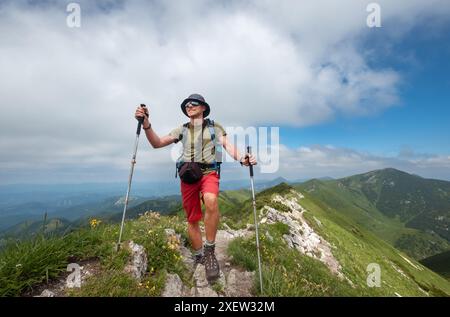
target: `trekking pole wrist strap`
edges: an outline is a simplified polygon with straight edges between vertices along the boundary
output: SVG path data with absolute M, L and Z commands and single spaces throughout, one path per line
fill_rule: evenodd
M 151 124 L 150 122 L 148 127 L 143 127 L 144 130 L 147 130 L 151 128 Z

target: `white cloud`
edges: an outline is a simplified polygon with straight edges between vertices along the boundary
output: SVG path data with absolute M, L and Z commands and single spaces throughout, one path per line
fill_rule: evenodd
M 163 134 L 186 120 L 179 108 L 180 101 L 193 91 L 203 93 L 212 106 L 212 117 L 225 125 L 253 125 L 262 124 L 304 126 L 331 120 L 338 114 L 365 115 L 393 106 L 399 100 L 398 91 L 401 75 L 396 70 L 371 68 L 357 40 L 370 31 L 365 24 L 365 3 L 360 1 L 337 2 L 263 1 L 98 1 L 80 1 L 82 10 L 82 28 L 76 29 L 67 28 L 65 6 L 57 2 L 29 5 L 27 1 L 0 3 L 0 110 L 1 151 L 0 165 L 3 171 L 9 170 L 10 179 L 23 168 L 49 170 L 61 166 L 74 169 L 104 167 L 113 171 L 124 165 L 130 155 L 136 121 L 132 116 L 134 105 L 144 102 L 150 106 L 153 125 L 159 134 Z M 384 22 L 397 21 L 393 36 L 399 36 L 414 24 L 415 19 L 446 15 L 450 7 L 447 1 L 381 1 Z M 147 155 L 158 162 L 169 150 L 151 152 Z
M 352 149 L 329 146 L 315 145 L 316 146 L 302 147 L 291 149 L 285 146 L 280 146 L 280 168 L 278 174 L 292 180 L 327 176 L 337 178 L 389 167 L 396 168 L 410 173 L 414 173 L 424 177 L 450 180 L 450 156 L 442 155 L 433 155 L 410 152 L 406 156 L 404 150 L 401 150 L 398 155 L 389 157 L 375 155 L 370 153 L 357 151 Z

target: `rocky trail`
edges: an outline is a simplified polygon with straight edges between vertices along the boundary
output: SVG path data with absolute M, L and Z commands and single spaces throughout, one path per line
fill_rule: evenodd
M 248 236 L 251 232 L 247 230 L 232 230 L 228 228 L 227 230 L 218 230 L 216 238 L 216 255 L 221 269 L 220 278 L 216 281 L 210 284 L 206 278 L 204 265 L 197 265 L 194 271 L 194 267 L 190 252 L 186 247 L 181 246 L 180 252 L 183 256 L 183 260 L 188 268 L 192 268 L 192 277 L 194 286 L 190 289 L 184 285 L 179 277 L 175 274 L 170 274 L 167 280 L 165 289 L 162 295 L 164 297 L 182 296 L 193 297 L 215 297 L 219 296 L 242 297 L 247 297 L 252 296 L 253 272 L 248 272 L 238 267 L 233 266 L 230 258 L 227 253 L 227 249 L 230 242 L 235 238 Z

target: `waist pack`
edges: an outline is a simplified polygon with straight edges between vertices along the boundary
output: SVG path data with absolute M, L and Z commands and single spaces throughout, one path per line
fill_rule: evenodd
M 184 182 L 189 184 L 193 184 L 197 182 L 202 178 L 203 174 L 201 168 L 199 164 L 195 162 L 181 162 L 177 168 L 180 179 Z

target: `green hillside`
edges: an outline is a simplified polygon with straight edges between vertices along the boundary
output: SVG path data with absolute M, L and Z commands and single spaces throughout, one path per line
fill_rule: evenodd
M 222 218 L 222 222 L 225 222 L 233 227 L 235 227 L 239 222 L 242 217 L 242 213 L 240 212 L 242 203 L 250 199 L 251 195 L 251 191 L 243 189 L 244 190 L 233 190 L 221 191 L 219 197 L 219 208 Z
M 263 268 L 267 295 L 273 296 L 423 296 L 427 294 L 431 296 L 450 296 L 450 283 L 438 275 L 385 242 L 369 231 L 359 226 L 356 222 L 324 204 L 320 205 L 316 203 L 316 198 L 309 193 L 303 191 L 304 198 L 297 200 L 305 210 L 304 217 L 306 222 L 318 235 L 331 244 L 332 252 L 342 267 L 342 273 L 345 279 L 340 279 L 334 275 L 330 271 L 323 263 L 302 254 L 286 245 L 284 238 L 289 234 L 289 227 L 280 223 L 263 223 L 260 227 L 261 232 Z M 288 184 L 281 184 L 258 194 L 258 209 L 261 219 L 265 218 L 264 206 L 270 206 L 282 214 L 294 211 L 284 203 L 275 201 L 272 199 L 278 195 L 285 199 L 293 199 L 297 194 Z M 257 265 L 256 258 L 254 236 L 247 239 L 241 239 L 235 240 L 230 250 L 236 262 L 249 269 L 255 269 Z M 371 288 L 367 286 L 367 266 L 371 263 L 377 263 L 381 268 L 382 286 Z M 250 221 L 252 215 L 246 215 Z
M 416 259 L 422 259 L 449 249 L 450 244 L 444 235 L 438 234 L 442 228 L 446 229 L 448 218 L 448 212 L 442 199 L 442 195 L 438 195 L 440 202 L 435 202 L 437 196 L 433 194 L 442 191 L 450 182 L 428 180 L 392 169 L 387 169 L 335 180 L 324 181 L 312 180 L 295 186 L 296 189 L 308 193 L 313 201 L 324 210 L 328 210 L 331 218 L 338 222 L 342 216 L 352 220 L 359 226 L 374 233 L 379 237 L 400 249 Z M 421 221 L 426 217 L 435 217 L 440 225 L 434 226 L 432 222 L 428 223 L 420 222 L 421 226 L 411 226 L 411 221 Z M 412 197 L 415 190 L 421 202 L 418 207 L 414 208 L 417 198 L 405 204 L 409 200 L 405 197 Z M 424 190 L 424 186 L 437 187 L 434 190 L 430 189 Z M 423 206 L 433 206 L 430 212 Z
M 390 218 L 394 218 L 398 219 L 409 227 L 431 232 L 432 231 L 444 238 L 450 241 L 450 234 L 449 230 L 450 222 L 450 182 L 441 180 L 427 179 L 390 168 L 371 172 L 341 179 L 340 182 L 349 189 L 360 190 L 370 202 L 381 212 Z
M 25 221 L 10 228 L 2 233 L 1 237 L 6 239 L 11 238 L 19 239 L 23 239 L 36 234 L 61 234 L 71 226 L 71 222 L 65 219 L 52 218 L 45 221 L 43 220 L 34 221 L 32 220 Z

